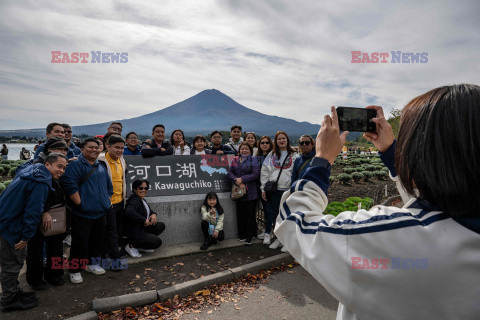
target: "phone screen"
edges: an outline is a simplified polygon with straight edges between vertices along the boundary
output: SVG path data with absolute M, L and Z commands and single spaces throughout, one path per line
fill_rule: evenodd
M 375 110 L 359 108 L 339 107 L 338 106 L 337 111 L 339 121 L 340 131 L 365 132 L 376 132 L 376 125 L 371 119 L 377 115 Z

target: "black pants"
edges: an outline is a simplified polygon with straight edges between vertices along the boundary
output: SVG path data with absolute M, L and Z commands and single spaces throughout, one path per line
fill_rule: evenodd
M 26 277 L 29 284 L 37 284 L 43 280 L 43 277 L 48 278 L 55 278 L 63 276 L 63 269 L 52 269 L 52 258 L 63 260 L 63 240 L 67 234 L 62 234 L 46 237 L 41 232 L 40 225 L 34 237 L 33 237 L 28 241 L 26 262 L 27 266 Z M 43 262 L 43 250 L 45 243 L 46 245 L 47 262 L 45 268 Z
M 100 259 L 101 248 L 105 230 L 106 220 L 106 213 L 99 218 L 95 219 L 89 219 L 74 215 L 72 215 L 72 221 L 71 232 L 72 240 L 70 252 L 70 265 L 73 260 L 77 264 L 82 263 L 79 261 L 87 259 L 89 260 L 88 264 L 91 264 L 91 258 Z M 81 271 L 81 268 L 74 269 L 70 268 L 70 273 L 76 273 Z
M 103 255 L 108 254 L 111 259 L 119 259 L 121 255 L 120 253 L 119 246 L 122 247 L 121 241 L 123 234 L 123 223 L 124 207 L 124 203 L 122 200 L 120 203 L 114 204 L 106 214 L 106 224 L 104 237 L 103 241 L 102 252 Z
M 237 223 L 238 237 L 239 239 L 252 238 L 257 236 L 256 215 L 256 206 L 257 200 L 243 201 L 237 201 L 237 211 L 236 209 L 237 217 Z
M 223 230 L 219 231 L 218 236 L 216 239 L 211 237 L 208 232 L 209 224 L 207 221 L 203 220 L 202 220 L 201 224 L 201 228 L 204 236 L 205 242 L 213 243 L 217 241 L 223 241 L 225 237 L 224 232 Z
M 1 301 L 2 305 L 6 305 L 10 303 L 14 300 L 17 293 L 20 290 L 18 278 L 21 269 L 22 269 L 26 255 L 26 248 L 15 250 L 13 245 L 10 244 L 0 236 L 0 280 L 2 291 Z
M 156 225 L 151 226 L 147 226 L 144 228 L 144 232 L 141 238 L 137 239 L 128 238 L 128 242 L 134 247 L 138 249 L 155 249 L 159 248 L 162 244 L 162 240 L 158 237 L 165 229 L 165 224 L 161 222 L 157 222 Z

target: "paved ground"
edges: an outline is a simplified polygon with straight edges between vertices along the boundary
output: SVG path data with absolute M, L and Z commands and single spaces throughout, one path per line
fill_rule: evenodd
M 107 271 L 106 275 L 96 276 L 83 272 L 84 282 L 78 285 L 71 284 L 67 275 L 63 276 L 67 285 L 55 288 L 48 284 L 45 291 L 36 292 L 40 302 L 38 307 L 27 311 L 4 313 L 0 313 L 0 318 L 4 320 L 25 319 L 31 320 L 42 319 L 61 319 L 89 311 L 93 299 L 113 296 L 155 289 L 160 290 L 175 284 L 195 279 L 201 276 L 236 267 L 268 257 L 279 254 L 281 250 L 272 250 L 259 243 L 247 247 L 235 239 L 223 241 L 219 247 L 224 249 L 217 250 L 199 251 L 200 243 L 187 245 L 174 248 L 161 248 L 157 254 L 150 256 L 146 255 L 141 259 L 157 258 L 161 256 L 182 254 L 186 255 L 147 261 L 143 261 L 133 264 L 129 263 L 128 269 L 118 272 Z M 19 279 L 22 287 L 26 290 L 31 290 L 25 280 L 24 273 Z
M 238 295 L 237 301 L 227 301 L 215 308 L 209 308 L 205 309 L 200 313 L 191 313 L 187 315 L 183 315 L 180 319 L 185 319 L 192 320 L 196 319 L 201 320 L 205 319 L 212 320 L 230 320 L 257 319 L 268 320 L 311 319 L 334 320 L 336 317 L 336 312 L 338 305 L 337 300 L 330 295 L 322 286 L 301 267 L 297 266 L 269 277 L 267 283 L 261 285 L 254 291 L 244 295 Z

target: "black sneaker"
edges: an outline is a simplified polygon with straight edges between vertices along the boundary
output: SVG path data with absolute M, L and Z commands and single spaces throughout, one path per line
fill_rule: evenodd
M 31 288 L 36 291 L 42 291 L 46 289 L 46 282 L 42 280 L 41 280 L 37 282 L 29 282 L 27 281 Z
M 246 244 L 248 246 L 253 244 L 253 238 L 249 237 L 251 238 L 247 238 L 245 242 L 245 246 Z
M 200 248 L 200 250 L 206 250 L 210 247 L 210 243 L 206 241 L 207 242 L 204 242 Z
M 3 302 L 1 303 L 2 307 L 2 311 L 5 312 L 19 310 L 24 310 L 32 308 L 37 306 L 38 305 L 38 301 L 35 297 L 27 298 L 23 297 L 20 293 L 19 295 L 17 295 L 13 301 L 7 302 L 9 303 Z
M 64 280 L 60 277 L 46 277 L 45 279 L 46 281 L 54 286 L 61 286 L 65 284 Z
M 22 297 L 29 299 L 34 298 L 36 299 L 35 296 L 36 293 L 34 292 L 25 292 L 21 289 L 20 288 L 19 293 L 21 296 Z

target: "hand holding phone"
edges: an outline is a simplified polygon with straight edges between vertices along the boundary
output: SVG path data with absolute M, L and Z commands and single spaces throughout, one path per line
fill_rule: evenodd
M 348 131 L 344 131 L 340 136 L 340 131 L 339 127 L 338 116 L 336 110 L 333 105 L 331 108 L 331 116 L 325 115 L 319 132 L 316 139 L 316 156 L 324 158 L 329 161 L 332 166 L 336 157 L 341 151 L 345 144 Z
M 361 132 L 376 132 L 376 125 L 373 120 L 377 115 L 376 109 L 358 108 L 353 108 L 340 106 L 336 109 L 338 116 L 338 120 L 340 131 Z
M 387 121 L 384 116 L 383 109 L 379 106 L 375 106 L 371 105 L 366 107 L 368 109 L 375 110 L 377 117 L 372 120 L 376 123 L 376 131 L 372 133 L 370 132 L 365 132 L 363 136 L 366 140 L 371 141 L 380 152 L 385 152 L 393 143 L 395 138 L 392 127 Z

